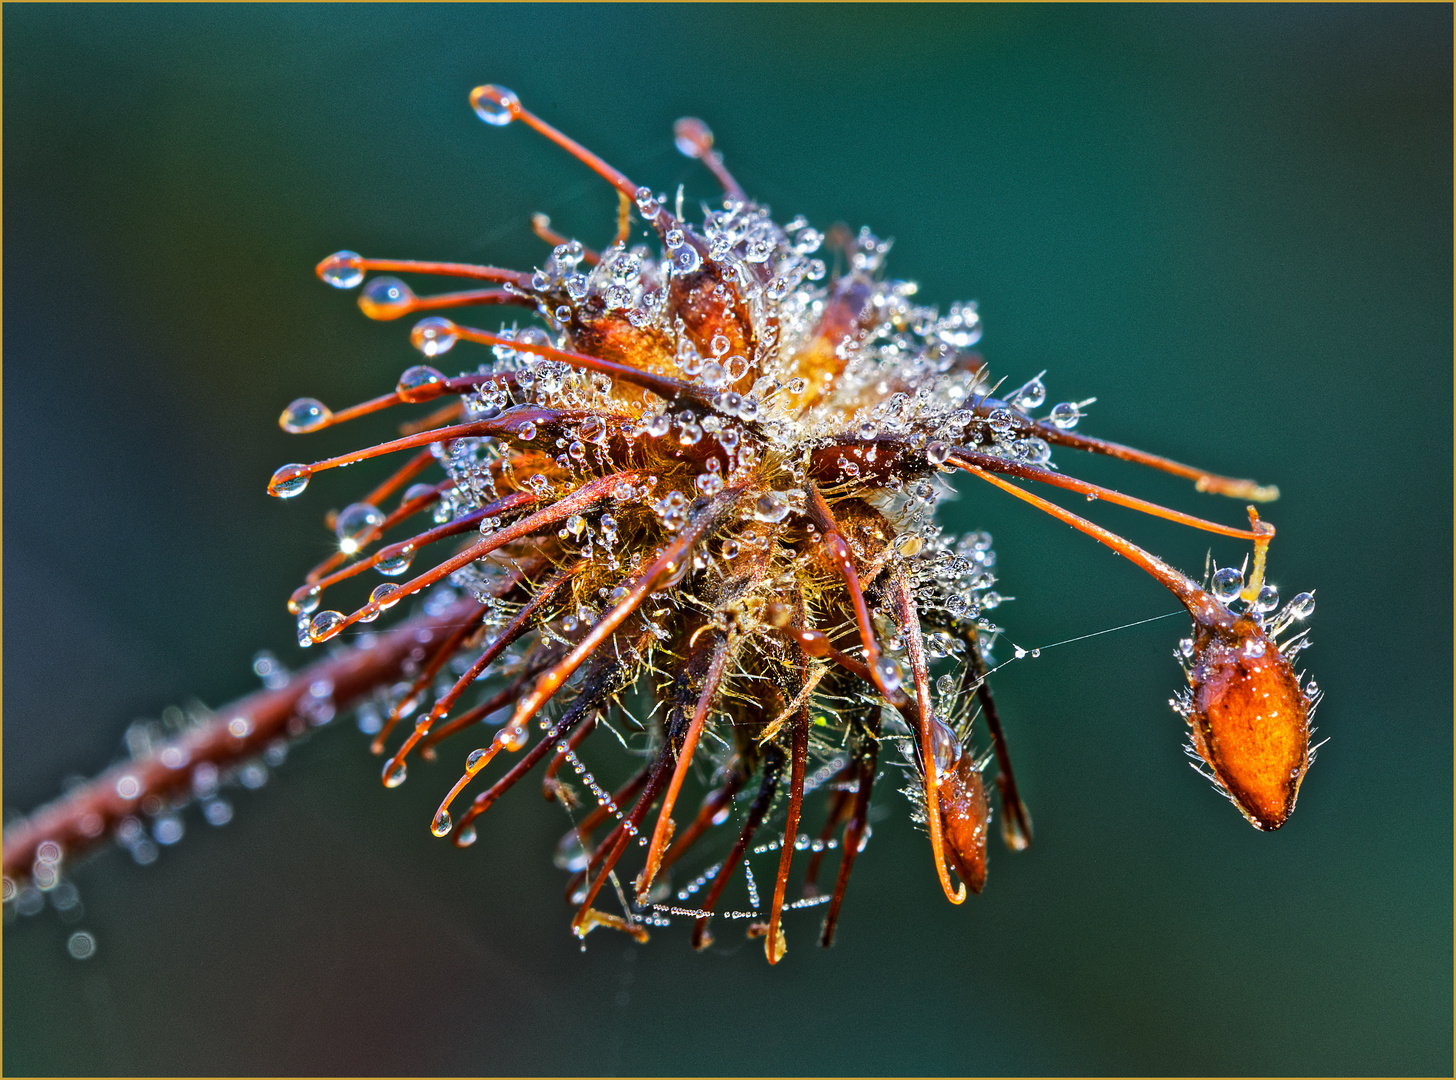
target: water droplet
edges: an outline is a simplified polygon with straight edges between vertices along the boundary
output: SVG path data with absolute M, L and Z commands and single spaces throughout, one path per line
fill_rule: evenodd
M 340 543 L 341 550 L 348 554 L 355 553 L 368 536 L 384 522 L 385 516 L 378 508 L 369 503 L 359 502 L 348 506 L 338 514 L 335 523 L 335 531 Z
M 1063 430 L 1069 430 L 1076 426 L 1081 417 L 1081 411 L 1076 404 L 1068 402 L 1062 402 L 1053 407 L 1050 414 L 1051 423 L 1056 427 Z
M 398 599 L 390 600 L 392 596 L 400 591 L 400 587 L 392 583 L 381 583 L 370 593 L 370 603 L 376 605 L 382 610 L 386 610 L 398 603 Z
M 1279 605 L 1279 596 L 1277 588 L 1271 585 L 1264 585 L 1260 590 L 1254 604 L 1254 610 L 1260 613 L 1272 612 Z
M 445 391 L 445 377 L 436 369 L 427 365 L 417 365 L 407 369 L 400 377 L 396 387 L 396 393 L 404 402 L 413 403 L 427 401 L 439 396 Z
M 293 434 L 312 432 L 325 425 L 333 416 L 329 408 L 314 398 L 299 398 L 294 401 L 284 410 L 279 419 L 279 426 L 286 432 Z
M 862 440 L 872 440 L 878 435 L 878 426 L 872 421 L 865 421 L 858 425 L 857 432 L 858 437 Z
M 605 441 L 607 433 L 607 424 L 601 416 L 592 415 L 583 420 L 578 429 L 578 435 L 581 439 L 595 444 L 599 444 Z
M 515 111 L 520 106 L 516 95 L 508 89 L 492 84 L 477 87 L 471 92 L 470 102 L 478 117 L 483 121 L 493 126 L 505 126 L 513 120 Z
M 290 613 L 296 615 L 310 615 L 317 609 L 322 590 L 316 585 L 301 588 L 291 596 L 287 603 L 287 608 Z
M 1236 598 L 1243 587 L 1243 575 L 1237 568 L 1227 567 L 1219 570 L 1213 575 L 1212 584 L 1212 593 L 1215 599 L 1224 604 L 1231 602 Z
M 314 616 L 309 625 L 309 637 L 316 643 L 323 642 L 338 633 L 346 619 L 342 613 L 334 610 L 326 610 Z
M 1304 692 L 1307 697 L 1311 699 L 1315 698 L 1320 692 L 1320 688 L 1315 680 L 1311 678 L 1305 683 Z
M 902 536 L 896 541 L 895 548 L 900 555 L 908 557 L 918 554 L 924 547 L 923 538 L 917 534 L 910 533 Z
M 944 464 L 948 458 L 950 451 L 950 447 L 948 443 L 941 441 L 932 441 L 926 447 L 926 457 L 930 464 L 937 466 Z
M 400 786 L 405 780 L 407 771 L 405 762 L 392 759 L 383 768 L 382 777 L 384 785 L 388 788 L 394 788 Z
M 729 538 L 722 543 L 720 551 L 723 557 L 730 560 L 736 557 L 740 550 L 740 546 L 738 542 Z
M 683 445 L 694 445 L 702 439 L 703 429 L 698 423 L 689 421 L 681 424 L 679 435 L 679 442 Z
M 449 834 L 453 826 L 451 816 L 447 810 L 441 809 L 436 815 L 432 822 L 431 831 L 434 836 L 439 837 L 443 837 Z
M 701 258 L 696 248 L 689 244 L 685 243 L 674 251 L 672 261 L 674 269 L 680 274 L 689 274 L 698 270 L 701 265 Z
M 433 316 L 420 320 L 411 331 L 411 345 L 429 357 L 441 355 L 450 350 L 458 339 L 458 329 L 454 323 L 441 317 Z
M 670 422 L 666 415 L 653 415 L 644 422 L 645 429 L 649 435 L 655 438 L 661 438 L 669 432 Z
M 478 837 L 474 825 L 465 825 L 456 836 L 454 842 L 457 847 L 467 847 L 473 845 L 476 841 Z
M 1046 389 L 1039 376 L 1027 382 L 1011 396 L 1010 401 L 1015 407 L 1023 411 L 1039 408 L 1044 402 L 1046 398 Z
M 1292 598 L 1286 608 L 1288 615 L 1296 619 L 1306 619 L 1312 614 L 1315 608 L 1315 598 L 1310 592 L 1301 592 Z
M 268 494 L 281 498 L 292 498 L 302 493 L 308 485 L 310 477 L 310 466 L 295 463 L 283 466 L 276 470 L 268 483 Z
M 358 296 L 358 304 L 362 312 L 370 319 L 384 321 L 398 318 L 412 311 L 417 298 L 409 286 L 396 277 L 381 276 L 370 280 Z
M 992 411 L 988 418 L 989 427 L 998 435 L 1004 435 L 1010 433 L 1014 428 L 1016 420 L 1012 413 L 1004 409 L 997 409 Z
M 535 424 L 529 421 L 520 425 L 517 429 L 516 433 L 519 440 L 525 442 L 529 442 L 534 440 L 537 433 L 537 429 Z
M 876 669 L 885 690 L 890 693 L 897 691 L 903 683 L 899 667 L 895 660 L 889 657 L 881 656 L 876 663 Z
M 752 515 L 757 521 L 768 523 L 776 523 L 784 520 L 790 512 L 790 503 L 785 495 L 776 491 L 771 491 L 759 496 L 754 505 Z
M 722 364 L 715 360 L 708 360 L 703 363 L 698 376 L 705 387 L 712 388 L 717 388 L 723 385 L 725 380 L 725 372 Z
M 952 695 L 955 691 L 957 686 L 957 680 L 951 675 L 947 674 L 941 676 L 936 683 L 936 689 L 939 694 L 946 696 Z
M 322 262 L 318 275 L 328 284 L 338 289 L 351 289 L 359 285 L 365 276 L 361 266 L 362 258 L 358 253 L 345 250 L 334 253 Z
M 1247 656 L 1251 658 L 1257 658 L 1264 655 L 1267 647 L 1265 641 L 1257 637 L 1251 637 L 1245 642 L 1244 651 Z
M 941 720 L 933 718 L 931 722 L 931 738 L 937 779 L 950 773 L 958 763 L 962 755 L 962 748 L 953 731 Z
M 387 548 L 383 551 L 393 551 L 393 553 L 380 559 L 375 565 L 375 569 L 382 575 L 391 577 L 403 575 L 409 568 L 415 553 L 410 545 L 406 544 L 396 549 Z

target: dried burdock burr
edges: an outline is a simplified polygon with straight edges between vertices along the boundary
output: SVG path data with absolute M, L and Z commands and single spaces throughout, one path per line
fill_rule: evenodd
M 451 736 L 473 746 L 429 825 L 460 848 L 477 841 L 476 819 L 536 768 L 546 797 L 574 814 L 557 852 L 578 937 L 601 925 L 636 936 L 686 917 L 698 948 L 711 942 L 711 919 L 744 919 L 773 964 L 786 952 L 785 911 L 825 905 L 821 943 L 833 940 L 852 865 L 870 837 L 870 800 L 880 771 L 902 766 L 943 893 L 955 904 L 985 885 L 994 785 L 1005 845 L 1022 851 L 1033 836 L 992 692 L 996 553 L 984 531 L 954 538 L 934 522 L 935 500 L 961 471 L 1008 491 L 1109 546 L 1172 591 L 1193 617 L 1194 631 L 1177 649 L 1191 688 L 1177 700 L 1197 763 L 1258 829 L 1277 829 L 1288 818 L 1309 763 L 1309 716 L 1318 691 L 1292 668 L 1306 635 L 1277 639 L 1314 608 L 1306 592 L 1282 608 L 1263 571 L 1273 529 L 1250 507 L 1250 529 L 1224 526 L 1073 478 L 1052 465 L 1053 449 L 1104 454 L 1192 479 L 1199 490 L 1264 503 L 1278 492 L 1075 432 L 1091 400 L 1051 405 L 1041 375 L 1003 393 L 977 352 L 981 323 L 973 303 L 941 311 L 916 303 L 916 285 L 885 276 L 886 243 L 866 230 L 832 241 L 800 217 L 781 226 L 734 181 L 702 120 L 678 120 L 675 143 L 722 183 L 723 203 L 690 223 L 681 203 L 637 184 L 529 111 L 507 89 L 480 86 L 470 102 L 487 124 L 525 123 L 599 173 L 620 196 L 614 239 L 599 253 L 556 233 L 541 214 L 531 224 L 553 249 L 534 271 L 335 253 L 317 266 L 323 281 L 358 293 L 364 315 L 384 321 L 424 313 L 409 338 L 427 362 L 405 370 L 392 392 L 339 412 L 306 397 L 283 410 L 281 427 L 302 435 L 393 406 L 428 406 L 396 439 L 323 460 L 280 467 L 267 490 L 294 500 L 323 472 L 379 456 L 407 454 L 395 475 L 330 518 L 339 546 L 288 600 L 302 645 L 344 643 L 398 605 L 422 609 L 403 629 L 368 636 L 382 662 L 365 688 L 385 786 L 403 784 L 414 756 L 433 758 Z M 1051 485 L 1252 544 L 1252 570 L 1218 569 L 1199 585 L 1143 549 L 1013 482 Z M 610 791 L 586 761 L 605 727 L 642 758 L 634 776 Z M 516 319 L 492 331 L 440 315 L 472 307 L 515 307 Z M 480 286 L 430 296 L 398 275 L 460 277 Z M 6 838 L 6 875 L 25 877 L 36 853 Z M 773 884 L 760 895 L 751 857 L 778 853 Z M 326 603 L 372 572 L 385 577 L 351 604 Z M 721 909 L 727 888 L 742 877 L 748 908 Z M 447 376 L 440 365 L 479 345 L 465 372 Z M 839 852 L 833 886 L 819 883 L 826 854 Z M 691 862 L 694 876 L 672 890 L 667 874 Z

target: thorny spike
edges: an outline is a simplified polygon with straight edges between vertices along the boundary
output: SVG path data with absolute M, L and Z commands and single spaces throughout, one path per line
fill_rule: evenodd
M 458 277 L 513 284 L 522 289 L 529 289 L 530 275 L 522 272 L 481 265 L 441 262 L 365 258 L 351 252 L 339 252 L 321 261 L 316 268 L 316 274 L 320 279 L 330 283 L 330 276 L 345 268 L 361 273 L 369 271 L 399 272 Z
M 807 752 L 809 717 L 808 705 L 801 707 L 793 722 L 790 776 L 790 798 L 770 914 L 770 919 L 765 940 L 765 953 L 770 965 L 776 964 L 783 956 L 787 948 L 781 924 L 784 900 L 796 842 L 802 804 Z
M 898 568 L 892 577 L 890 585 L 891 598 L 897 609 L 897 616 L 904 632 L 906 651 L 910 664 L 915 692 L 916 713 L 912 725 L 920 760 L 926 804 L 927 823 L 937 875 L 947 899 L 956 905 L 964 903 L 966 888 L 964 881 L 956 891 L 952 889 L 945 858 L 932 732 L 933 710 L 930 702 L 928 664 L 912 587 L 903 568 Z
M 365 316 L 376 321 L 391 321 L 416 312 L 446 310 L 473 306 L 510 305 L 534 308 L 535 300 L 521 292 L 501 289 L 468 290 L 449 293 L 419 296 L 397 279 L 376 278 L 362 290 L 358 300 L 359 307 Z M 384 298 L 375 297 L 377 291 L 389 294 Z M 378 282 L 389 282 L 387 287 L 379 287 Z
M 1226 477 L 1180 463 L 1171 459 L 1117 443 L 1062 430 L 1054 425 L 1021 417 L 1009 410 L 1017 431 L 1035 435 L 1052 444 L 1104 455 L 1139 464 L 1195 481 L 1196 490 L 1241 499 L 1251 499 L 1260 503 L 1279 499 L 1279 488 L 1273 485 L 1262 485 L 1252 480 Z M 971 407 L 977 415 L 986 416 L 998 409 L 1006 409 L 1006 403 L 987 397 Z
M 722 683 L 730 653 L 730 639 L 724 634 L 713 647 L 712 659 L 690 722 L 685 733 L 672 776 L 659 813 L 648 851 L 646 865 L 637 883 L 637 902 L 643 902 L 657 874 L 666 846 L 670 842 L 675 826 L 671 816 L 672 810 L 693 758 L 701 731 Z
M 833 941 L 840 909 L 854 861 L 858 853 L 868 818 L 869 804 L 877 766 L 881 712 L 878 707 L 873 709 L 862 731 L 863 744 L 858 758 L 858 781 L 850 819 L 845 828 L 841 845 L 841 859 L 834 890 L 825 918 L 821 934 L 821 946 L 827 948 Z
M 1049 470 L 1024 465 L 964 448 L 957 448 L 948 459 L 948 463 L 967 471 L 986 470 L 1060 487 L 1204 531 L 1241 539 L 1259 541 L 1264 533 L 1235 528 L 1208 521 L 1097 485 Z
M 704 403 L 707 399 L 703 390 L 685 382 L 622 364 L 582 354 L 557 349 L 547 345 L 510 339 L 481 330 L 449 324 L 460 340 L 507 347 L 564 363 L 573 367 L 600 372 L 646 389 L 669 401 L 682 400 Z
M 848 546 L 840 532 L 838 523 L 818 487 L 811 487 L 809 493 L 809 515 L 823 532 L 823 544 L 836 570 L 843 581 L 851 602 L 866 658 L 866 665 L 872 682 L 890 704 L 902 704 L 906 697 L 897 685 L 892 685 L 886 678 L 882 666 L 881 655 L 874 629 Z

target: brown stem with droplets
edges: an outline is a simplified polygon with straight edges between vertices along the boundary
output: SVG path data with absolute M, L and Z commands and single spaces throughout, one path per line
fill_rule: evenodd
M 417 616 L 377 636 L 370 647 L 351 646 L 293 674 L 285 688 L 258 692 L 217 710 L 205 724 L 175 736 L 142 758 L 120 763 L 4 830 L 3 873 L 13 879 L 27 877 L 40 843 L 57 843 L 66 858 L 74 858 L 106 837 L 122 819 L 136 813 L 141 803 L 151 795 L 166 801 L 191 789 L 193 767 L 204 762 L 223 770 L 259 753 L 274 740 L 284 736 L 301 700 L 317 682 L 331 682 L 336 708 L 346 709 L 379 687 L 393 684 L 416 648 L 448 632 L 478 607 L 474 600 L 461 600 L 438 616 Z M 130 790 L 127 778 L 135 783 L 135 795 L 123 796 L 117 789 Z

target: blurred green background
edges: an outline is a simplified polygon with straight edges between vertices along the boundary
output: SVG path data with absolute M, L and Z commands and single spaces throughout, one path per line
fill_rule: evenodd
M 283 599 L 331 540 L 319 520 L 369 481 L 352 471 L 285 505 L 263 494 L 275 466 L 354 445 L 388 425 L 317 435 L 306 449 L 276 430 L 279 408 L 302 393 L 341 405 L 383 392 L 414 358 L 404 324 L 370 324 L 311 270 L 331 250 L 529 266 L 545 257 L 527 222 L 540 209 L 591 244 L 611 235 L 614 196 L 582 167 L 522 128 L 486 129 L 467 108 L 470 87 L 494 80 L 643 183 L 708 198 L 711 183 L 670 147 L 673 118 L 702 115 L 744 186 L 778 212 L 895 236 L 890 272 L 920 281 L 929 301 L 980 300 L 992 370 L 1016 383 L 1046 367 L 1052 400 L 1099 397 L 1083 429 L 1282 488 L 1271 574 L 1284 593 L 1319 590 L 1308 666 L 1328 693 L 1317 720 L 1326 745 L 1283 832 L 1258 835 L 1184 763 L 1180 723 L 1164 703 L 1182 678 L 1170 657 L 1179 619 L 1110 634 L 1007 667 L 997 688 L 1039 834 L 1026 855 L 994 850 L 988 892 L 952 909 L 888 776 L 877 799 L 892 810 L 858 864 L 834 950 L 813 947 L 817 911 L 791 919 L 787 960 L 774 970 L 725 923 L 715 950 L 697 956 L 677 926 L 642 948 L 602 931 L 578 951 L 548 855 L 565 822 L 525 785 L 490 813 L 469 853 L 430 838 L 428 819 L 457 766 L 454 753 L 387 793 L 358 733 L 340 723 L 306 745 L 218 831 L 189 815 L 187 839 L 146 869 L 110 849 L 77 873 L 98 956 L 74 963 L 53 913 L 16 921 L 4 931 L 4 1070 L 8 1073 L 1450 1073 L 1452 1066 L 1451 446 L 1452 12 L 1448 6 L 981 7 L 39 6 L 4 7 L 4 805 L 25 811 L 112 759 L 127 723 L 194 696 L 215 706 L 251 689 L 256 648 L 299 661 Z M 945 519 L 995 533 L 1011 638 L 1035 646 L 1172 611 L 1168 595 L 1111 553 L 1003 495 L 966 485 Z M 1234 523 L 1243 511 L 1171 478 L 1058 453 L 1064 469 Z M 1201 569 L 1210 538 L 1103 505 L 1094 514 L 1187 570 Z

